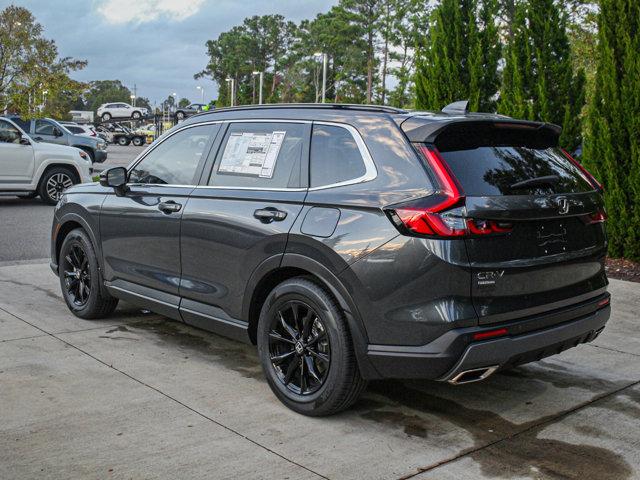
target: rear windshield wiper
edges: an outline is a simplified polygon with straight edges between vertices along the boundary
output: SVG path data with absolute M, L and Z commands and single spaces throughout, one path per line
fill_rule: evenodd
M 557 175 L 551 175 L 547 176 L 536 177 L 532 178 L 515 183 L 510 186 L 511 189 L 519 189 L 524 188 L 541 186 L 548 185 L 555 185 L 560 181 L 560 177 Z

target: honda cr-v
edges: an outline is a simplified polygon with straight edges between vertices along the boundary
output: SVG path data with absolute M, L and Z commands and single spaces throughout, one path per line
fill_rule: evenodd
M 436 113 L 406 111 L 382 107 L 335 105 L 288 105 L 224 109 L 193 116 L 162 136 L 127 168 L 117 167 L 103 172 L 99 183 L 76 186 L 66 191 L 55 211 L 52 234 L 52 268 L 59 276 L 64 298 L 74 315 L 87 319 L 112 314 L 120 298 L 179 321 L 257 345 L 266 378 L 276 396 L 290 408 L 310 416 L 331 414 L 352 405 L 370 378 L 422 378 L 460 384 L 484 379 L 496 371 L 549 356 L 596 338 L 611 314 L 603 264 L 606 247 L 602 186 L 558 145 L 560 128 L 549 124 L 518 120 L 496 115 L 467 113 L 464 104 L 456 103 Z

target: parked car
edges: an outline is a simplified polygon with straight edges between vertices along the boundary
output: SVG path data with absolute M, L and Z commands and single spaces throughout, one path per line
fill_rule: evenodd
M 102 104 L 97 110 L 97 115 L 105 122 L 115 118 L 129 118 L 137 120 L 147 116 L 149 112 L 147 108 L 135 107 L 126 103 L 118 102 L 114 103 Z
M 26 120 L 16 116 L 11 116 L 6 118 L 8 118 L 18 125 L 36 141 L 41 142 L 53 143 L 76 147 L 86 152 L 89 156 L 92 163 L 101 163 L 105 161 L 107 157 L 107 143 L 102 139 L 73 133 L 58 122 L 49 118 Z
M 98 135 L 95 129 L 92 125 L 84 125 L 75 123 L 67 122 L 60 122 L 60 124 L 64 126 L 67 130 L 74 134 L 81 135 L 89 137 L 97 137 Z
M 460 384 L 484 379 L 499 370 L 546 357 L 597 338 L 611 314 L 604 263 L 606 242 L 602 188 L 593 177 L 558 146 L 559 126 L 493 115 L 467 113 L 465 105 L 454 104 L 438 112 L 411 112 L 386 107 L 335 105 L 277 105 L 223 109 L 187 119 L 145 150 L 128 169 L 119 166 L 102 172 L 100 182 L 68 189 L 52 221 L 52 268 L 59 276 L 63 296 L 72 313 L 84 319 L 110 316 L 120 298 L 194 326 L 257 345 L 264 373 L 273 392 L 285 405 L 305 415 L 326 415 L 345 409 L 357 399 L 367 380 L 383 378 L 420 378 Z
M 177 108 L 175 115 L 177 120 L 183 120 L 187 117 L 203 111 L 203 107 L 207 104 L 197 103 L 193 103 L 185 107 L 181 107 Z
M 22 197 L 33 198 L 39 195 L 45 203 L 55 204 L 66 189 L 78 183 L 91 181 L 90 172 L 91 161 L 87 153 L 78 148 L 34 141 L 14 122 L 6 118 L 0 118 L 0 195 L 14 194 Z

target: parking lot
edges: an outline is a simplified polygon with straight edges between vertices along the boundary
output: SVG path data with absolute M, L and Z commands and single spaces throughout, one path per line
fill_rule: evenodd
M 410 478 L 427 479 L 528 478 L 640 478 L 640 340 L 637 334 L 640 284 L 611 280 L 613 315 L 605 332 L 595 341 L 534 364 L 498 374 L 481 383 L 458 386 L 423 381 L 371 383 L 362 399 L 347 411 L 330 418 L 308 418 L 293 413 L 276 400 L 263 378 L 255 349 L 122 304 L 112 318 L 87 322 L 71 315 L 62 300 L 58 280 L 48 268 L 49 232 L 52 210 L 36 200 L 0 199 L 0 465 L 0 478 L 182 478 L 187 470 L 190 478 Z M 111 146 L 107 165 L 127 165 L 141 148 Z

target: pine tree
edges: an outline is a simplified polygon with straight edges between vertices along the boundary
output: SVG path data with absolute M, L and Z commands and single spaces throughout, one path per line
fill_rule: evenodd
M 431 26 L 424 42 L 418 49 L 416 67 L 416 107 L 423 109 L 439 109 L 453 101 L 469 99 L 470 110 L 492 111 L 495 107 L 494 98 L 498 88 L 498 77 L 497 68 L 501 50 L 496 20 L 498 5 L 497 0 L 442 0 L 441 4 L 435 8 L 430 19 Z
M 608 225 L 609 255 L 616 257 L 622 256 L 635 260 L 640 260 L 640 170 L 640 55 L 640 3 L 636 0 L 600 0 L 597 66 L 594 93 L 589 107 L 585 145 L 584 164 L 604 183 L 606 207 L 609 215 Z
M 515 6 L 515 19 L 510 38 L 506 47 L 506 58 L 499 104 L 499 112 L 516 117 L 555 123 L 563 127 L 561 143 L 566 149 L 573 150 L 580 144 L 581 118 L 580 114 L 584 104 L 584 85 L 585 79 L 583 71 L 574 72 L 570 47 L 566 31 L 566 14 L 555 0 L 527 0 Z
M 416 107 L 420 109 L 427 109 L 438 110 L 445 105 L 454 101 L 468 98 L 470 78 L 468 60 L 470 48 L 469 41 L 470 28 L 469 23 L 473 16 L 475 0 L 442 0 L 441 4 L 433 11 L 431 18 L 431 25 L 428 36 L 418 52 L 416 79 Z

